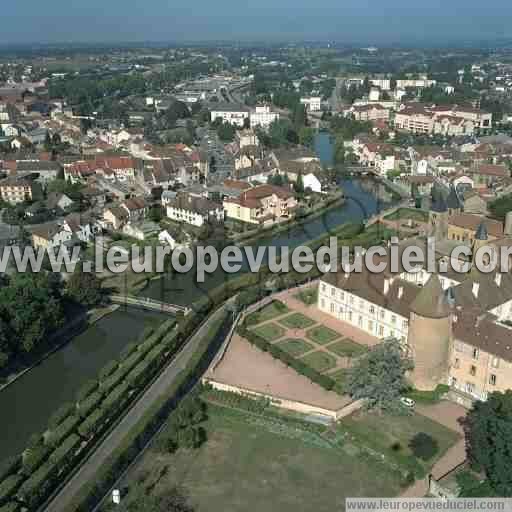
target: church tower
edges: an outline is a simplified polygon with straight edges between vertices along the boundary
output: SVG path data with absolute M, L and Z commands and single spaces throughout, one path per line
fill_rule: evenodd
M 434 390 L 438 384 L 447 383 L 448 373 L 451 332 L 451 321 L 450 308 L 444 291 L 437 275 L 433 274 L 410 305 L 411 312 L 408 339 L 409 349 L 414 362 L 414 369 L 411 374 L 412 383 L 418 390 Z

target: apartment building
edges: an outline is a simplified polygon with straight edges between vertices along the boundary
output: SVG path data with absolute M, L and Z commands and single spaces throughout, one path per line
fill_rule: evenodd
M 174 199 L 170 199 L 167 203 L 166 211 L 167 217 L 178 222 L 182 222 L 200 227 L 210 220 L 221 222 L 224 220 L 224 211 L 221 204 L 187 193 L 178 193 Z
M 226 105 L 217 105 L 212 108 L 210 115 L 212 123 L 218 119 L 236 126 L 243 127 L 245 120 L 250 117 L 250 112 L 248 108 L 243 106 L 234 106 L 230 104 Z
M 250 113 L 250 123 L 251 129 L 258 127 L 266 129 L 270 126 L 270 124 L 279 119 L 280 115 L 279 113 L 271 111 L 270 106 L 266 105 L 261 106 L 256 106 L 255 111 Z
M 2 200 L 10 204 L 16 204 L 32 200 L 34 193 L 34 185 L 32 181 L 14 177 L 10 177 L 0 182 L 0 195 Z
M 307 111 L 314 112 L 322 111 L 321 110 L 321 97 L 304 97 L 300 99 L 300 103 L 305 106 Z

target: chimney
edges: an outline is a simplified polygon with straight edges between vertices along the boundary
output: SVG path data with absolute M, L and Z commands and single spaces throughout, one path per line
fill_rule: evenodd
M 403 288 L 401 285 L 398 290 L 398 299 L 401 299 L 403 295 Z
M 498 287 L 501 287 L 502 278 L 502 274 L 498 272 L 495 276 L 495 282 Z
M 475 298 L 478 298 L 479 289 L 480 285 L 478 282 L 474 282 L 472 286 L 472 293 Z

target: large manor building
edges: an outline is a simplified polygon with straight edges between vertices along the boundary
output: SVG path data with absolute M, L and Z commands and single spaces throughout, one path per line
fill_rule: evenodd
M 469 405 L 473 399 L 485 400 L 489 392 L 512 389 L 512 273 L 480 273 L 474 268 L 465 273 L 455 271 L 456 264 L 436 255 L 436 267 L 449 266 L 447 272 L 429 274 L 424 267 L 415 272 L 375 273 L 364 270 L 360 273 L 331 272 L 324 275 L 319 282 L 318 306 L 320 310 L 354 326 L 377 338 L 383 339 L 393 337 L 399 340 L 414 362 L 415 367 L 410 376 L 412 382 L 418 390 L 434 390 L 438 384 L 447 384 L 451 387 L 450 396 L 457 401 Z M 479 227 L 479 235 L 473 244 L 487 243 L 485 227 Z M 409 246 L 419 240 L 406 242 Z

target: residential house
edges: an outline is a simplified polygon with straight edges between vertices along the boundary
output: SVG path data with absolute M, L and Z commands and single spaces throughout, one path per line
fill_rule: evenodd
M 15 204 L 32 200 L 35 195 L 34 183 L 30 180 L 16 177 L 10 177 L 0 181 L 0 195 L 3 201 L 11 204 Z
M 245 119 L 249 119 L 250 115 L 250 112 L 248 108 L 244 106 L 235 106 L 231 104 L 214 104 L 211 108 L 211 112 L 210 114 L 212 123 L 218 119 L 236 126 L 244 127 Z
M 245 191 L 237 198 L 226 199 L 223 203 L 224 208 L 227 218 L 252 224 L 262 224 L 270 222 L 286 220 L 293 217 L 297 202 L 292 192 L 287 188 L 268 185 L 262 185 L 251 188 Z
M 188 193 L 182 192 L 168 202 L 166 208 L 166 213 L 167 217 L 174 221 L 187 223 L 199 227 L 211 220 L 219 222 L 224 221 L 224 213 L 222 205 L 201 197 L 194 196 Z

